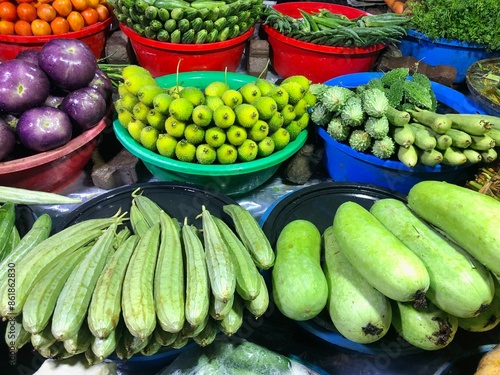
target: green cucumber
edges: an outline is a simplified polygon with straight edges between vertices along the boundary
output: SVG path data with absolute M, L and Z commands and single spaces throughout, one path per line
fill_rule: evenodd
M 417 215 L 438 228 L 465 250 L 496 274 L 500 274 L 500 232 L 498 226 L 498 219 L 500 215 L 500 202 L 489 196 L 477 192 L 470 189 L 453 184 L 439 181 L 422 181 L 413 186 L 408 193 L 408 205 Z
M 414 346 L 421 349 L 431 351 L 441 349 L 449 345 L 454 338 L 458 328 L 458 318 L 443 311 L 431 303 L 424 309 L 417 309 L 408 303 L 393 301 L 393 312 L 392 325 L 401 337 L 409 343 Z
M 297 219 L 287 224 L 280 233 L 276 245 L 276 258 L 272 273 L 272 291 L 275 303 L 282 314 L 291 319 L 299 321 L 310 319 L 319 314 L 326 305 L 328 294 L 328 287 L 325 275 L 322 271 L 320 262 L 321 244 L 321 234 L 314 224 L 306 220 Z
M 352 341 L 365 344 L 375 342 L 384 336 L 391 326 L 392 311 L 390 302 L 388 298 L 370 285 L 367 281 L 349 262 L 342 252 L 333 234 L 333 227 L 329 226 L 325 231 L 323 237 L 325 258 L 323 264 L 323 270 L 327 279 L 329 290 L 327 307 L 331 320 L 335 327 L 343 336 Z
M 358 203 L 348 200 L 340 205 L 334 217 L 333 225 L 335 237 L 348 260 L 360 272 L 365 276 L 372 286 L 391 299 L 402 302 L 413 301 L 416 306 L 425 305 L 425 296 L 430 284 L 429 275 L 423 262 L 366 209 Z
M 430 275 L 430 286 L 426 294 L 427 298 L 442 310 L 457 317 L 468 318 L 476 316 L 488 308 L 493 298 L 495 291 L 493 279 L 490 272 L 481 264 L 462 249 L 454 245 L 434 230 L 427 224 L 411 212 L 407 205 L 399 200 L 388 198 L 374 202 L 370 212 L 423 261 Z
M 447 132 L 452 126 L 452 122 L 450 118 L 443 114 L 440 114 L 432 111 L 421 109 L 416 108 L 415 110 L 408 110 L 414 121 L 415 121 L 423 125 L 427 126 L 439 134 L 443 134 Z

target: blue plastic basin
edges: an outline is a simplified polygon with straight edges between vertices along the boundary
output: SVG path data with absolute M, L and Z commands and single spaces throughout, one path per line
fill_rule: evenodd
M 442 164 L 432 167 L 421 165 L 410 168 L 396 160 L 381 159 L 372 155 L 354 150 L 350 146 L 336 141 L 328 134 L 324 128 L 317 127 L 318 134 L 324 141 L 325 152 L 323 162 L 331 178 L 337 182 L 350 182 L 370 184 L 389 189 L 400 194 L 406 195 L 414 184 L 424 180 L 439 180 L 457 184 L 461 184 L 471 177 L 476 168 L 474 164 L 467 164 L 459 166 L 450 166 Z M 470 99 L 461 93 L 446 86 L 432 82 L 432 86 L 438 101 L 459 113 L 486 113 Z M 384 73 L 375 73 L 370 72 L 350 74 L 334 78 L 324 83 L 332 86 L 336 85 L 351 88 L 367 83 L 370 79 L 380 77 Z
M 456 68 L 457 72 L 455 83 L 464 83 L 467 69 L 475 62 L 489 57 L 500 56 L 500 52 L 488 52 L 482 45 L 473 44 L 457 41 L 449 41 L 445 39 L 430 39 L 422 33 L 414 30 L 409 30 L 407 35 L 402 38 L 398 46 L 404 56 L 411 56 L 428 64 L 433 66 L 440 65 L 450 65 Z

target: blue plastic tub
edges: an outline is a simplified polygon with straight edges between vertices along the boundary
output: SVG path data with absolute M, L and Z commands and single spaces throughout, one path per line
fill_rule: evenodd
M 464 83 L 467 69 L 476 61 L 495 56 L 500 56 L 500 52 L 488 52 L 482 45 L 473 44 L 457 41 L 451 41 L 444 39 L 430 39 L 422 33 L 414 30 L 409 30 L 407 35 L 402 38 L 398 46 L 404 56 L 411 56 L 428 64 L 433 66 L 440 65 L 450 65 L 455 67 L 457 71 L 455 83 Z
M 441 164 L 434 167 L 420 165 L 410 168 L 396 160 L 381 159 L 369 154 L 356 151 L 347 145 L 336 141 L 328 134 L 324 128 L 317 127 L 318 134 L 324 141 L 325 152 L 323 162 L 331 178 L 337 182 L 349 182 L 371 184 L 389 189 L 404 195 L 417 183 L 424 180 L 438 180 L 458 184 L 462 184 L 473 175 L 476 166 L 467 164 L 455 167 Z M 433 82 L 432 86 L 438 101 L 459 113 L 485 113 L 481 108 L 463 94 L 446 86 Z M 366 83 L 373 78 L 380 77 L 382 73 L 357 73 L 336 77 L 324 83 L 332 86 L 337 85 L 352 88 Z

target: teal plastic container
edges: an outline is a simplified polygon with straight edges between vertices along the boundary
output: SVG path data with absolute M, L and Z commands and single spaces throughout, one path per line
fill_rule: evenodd
M 411 56 L 425 63 L 433 66 L 440 65 L 452 65 L 457 71 L 455 83 L 462 83 L 465 81 L 467 69 L 475 62 L 489 57 L 500 56 L 500 52 L 489 52 L 481 45 L 467 43 L 454 40 L 438 39 L 430 39 L 423 33 L 413 30 L 409 30 L 407 35 L 402 38 L 398 46 L 404 56 Z
M 324 142 L 325 151 L 323 162 L 331 178 L 337 182 L 351 182 L 369 184 L 385 188 L 404 195 L 418 182 L 426 180 L 438 180 L 458 184 L 462 184 L 471 177 L 476 169 L 474 164 L 467 164 L 460 166 L 450 166 L 442 164 L 433 167 L 418 165 L 413 168 L 408 167 L 400 161 L 388 159 L 381 159 L 370 154 L 356 151 L 346 144 L 341 143 L 333 139 L 324 128 L 317 127 L 317 132 Z M 461 93 L 446 86 L 432 82 L 432 86 L 438 101 L 459 113 L 484 113 L 484 111 L 471 100 Z M 331 85 L 338 85 L 350 88 L 365 84 L 372 78 L 380 77 L 382 73 L 356 73 L 334 78 L 324 83 Z
M 247 162 L 239 162 L 227 165 L 214 164 L 206 165 L 180 161 L 162 156 L 155 152 L 147 149 L 134 140 L 118 120 L 114 120 L 113 127 L 117 138 L 128 151 L 140 159 L 151 173 L 160 181 L 175 181 L 186 182 L 198 185 L 233 196 L 246 193 L 258 187 L 267 181 L 275 174 L 282 163 L 296 153 L 304 144 L 307 139 L 307 130 L 303 130 L 296 139 L 288 144 L 285 148 L 266 157 Z M 157 82 L 163 87 L 171 87 L 177 84 L 185 86 L 193 86 L 204 89 L 212 81 L 226 81 L 231 88 L 237 89 L 246 83 L 255 81 L 256 77 L 237 73 L 209 72 L 190 72 L 168 75 L 157 78 Z

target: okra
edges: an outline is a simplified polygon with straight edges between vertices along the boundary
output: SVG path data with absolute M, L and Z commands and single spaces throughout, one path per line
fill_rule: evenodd
M 55 193 L 45 192 L 26 189 L 14 187 L 0 186 L 0 202 L 4 203 L 9 202 L 17 204 L 36 205 L 48 205 L 55 204 L 60 205 L 81 203 L 81 198 L 75 198 L 62 195 Z
M 160 224 L 155 224 L 148 229 L 141 237 L 134 251 L 128 264 L 123 283 L 122 298 L 122 313 L 125 324 L 132 335 L 142 340 L 146 340 L 152 333 L 156 325 L 156 317 L 153 294 L 154 275 L 159 246 Z
M 117 224 L 114 223 L 105 230 L 85 256 L 83 260 L 76 266 L 66 282 L 57 300 L 52 319 L 52 332 L 58 341 L 63 341 L 76 335 L 81 326 L 84 322 L 95 285 L 104 267 L 107 257 L 111 250 L 116 232 Z
M 94 290 L 92 296 L 88 311 L 87 322 L 90 330 L 94 336 L 101 339 L 105 338 L 115 330 L 119 322 L 121 311 L 122 285 L 129 262 L 139 240 L 139 235 L 131 235 L 118 248 L 113 254 L 105 266 L 97 282 Z
M 74 355 L 78 354 L 83 353 L 90 347 L 93 337 L 93 336 L 89 329 L 87 324 L 82 324 L 76 334 L 63 341 L 64 347 L 67 352 Z
M 218 299 L 225 302 L 234 294 L 236 285 L 236 280 L 233 261 L 230 251 L 227 245 L 224 241 L 218 228 L 209 210 L 203 207 L 202 214 L 202 219 L 203 235 L 207 266 L 212 294 Z
M 241 297 L 246 300 L 256 298 L 260 291 L 260 284 L 259 273 L 254 263 L 250 254 L 244 245 L 233 231 L 224 221 L 217 217 L 213 217 L 216 224 L 226 245 L 230 252 L 235 266 L 236 284 L 236 290 Z
M 22 315 L 23 327 L 30 333 L 35 334 L 40 332 L 46 328 L 49 323 L 58 298 L 63 287 L 70 275 L 78 264 L 83 260 L 90 247 L 84 246 L 63 258 L 42 278 L 36 283 L 27 298 L 23 308 Z
M 230 336 L 236 333 L 243 323 L 243 311 L 244 303 L 242 299 L 237 295 L 235 295 L 231 310 L 228 313 L 223 319 L 215 321 L 219 329 L 226 335 Z
M 252 300 L 244 300 L 244 303 L 249 312 L 254 315 L 255 318 L 258 318 L 264 314 L 267 310 L 269 306 L 269 292 L 266 283 L 262 274 L 259 274 L 260 284 L 260 291 L 256 298 Z
M 186 280 L 185 303 L 185 318 L 191 325 L 196 326 L 200 324 L 205 318 L 208 313 L 210 297 L 210 287 L 207 267 L 202 240 L 198 237 L 197 228 L 188 224 L 186 219 L 181 231 L 184 248 L 186 265 Z
M 264 269 L 269 269 L 274 264 L 275 254 L 270 244 L 268 239 L 256 220 L 246 209 L 236 204 L 230 204 L 223 207 L 224 212 L 228 214 L 233 221 L 237 233 L 242 242 L 250 253 L 257 267 Z
M 54 234 L 34 247 L 30 253 L 32 256 L 21 259 L 15 268 L 16 278 L 15 296 L 12 292 L 9 293 L 7 280 L 3 283 L 3 287 L 0 288 L 1 293 L 0 312 L 2 316 L 14 316 L 20 314 L 25 301 L 28 294 L 35 283 L 48 272 L 53 265 L 55 260 L 66 256 L 82 246 L 98 238 L 102 233 L 102 229 L 109 227 L 112 223 L 119 223 L 124 219 L 119 216 L 109 218 L 91 219 L 74 224 Z
M 184 270 L 183 254 L 180 230 L 178 223 L 162 210 L 159 215 L 160 221 L 160 241 L 154 281 L 154 297 L 157 319 L 161 327 L 165 331 L 174 333 L 180 331 L 184 325 L 185 317 L 185 302 L 184 295 L 185 291 Z

